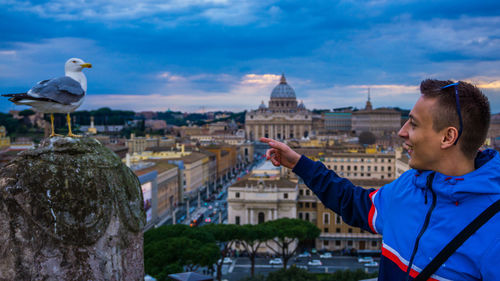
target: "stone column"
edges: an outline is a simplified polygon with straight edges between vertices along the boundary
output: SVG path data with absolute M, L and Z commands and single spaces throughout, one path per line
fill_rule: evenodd
M 38 148 L 24 151 L 0 170 L 0 260 L 0 280 L 144 280 L 143 233 L 146 222 L 141 187 L 137 178 L 131 170 L 125 166 L 113 152 L 93 139 L 85 138 L 72 139 L 55 137 L 43 141 Z

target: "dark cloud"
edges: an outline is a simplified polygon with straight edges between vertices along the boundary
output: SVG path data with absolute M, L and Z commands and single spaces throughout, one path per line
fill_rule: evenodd
M 55 76 L 61 73 L 61 64 L 70 56 L 77 56 L 94 63 L 95 68 L 87 72 L 90 92 L 94 94 L 131 94 L 217 93 L 234 91 L 239 79 L 247 74 L 279 74 L 283 72 L 302 81 L 296 85 L 298 92 L 311 93 L 337 86 L 376 84 L 413 85 L 430 76 L 445 79 L 466 79 L 479 76 L 500 77 L 500 29 L 500 1 L 467 2 L 445 1 L 240 1 L 233 2 L 211 1 L 150 1 L 141 6 L 130 3 L 87 1 L 82 9 L 72 3 L 55 0 L 48 4 L 38 3 L 36 7 L 28 2 L 10 1 L 0 7 L 2 39 L 0 43 L 0 86 L 3 91 L 21 91 L 49 74 Z M 166 72 L 183 79 L 172 81 L 158 76 Z M 7 109 L 2 100 L 0 110 Z

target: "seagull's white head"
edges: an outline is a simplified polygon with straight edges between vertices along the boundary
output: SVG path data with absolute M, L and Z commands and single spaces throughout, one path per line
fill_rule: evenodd
M 66 73 L 71 72 L 81 72 L 83 68 L 90 68 L 93 66 L 89 63 L 85 63 L 82 59 L 76 58 L 70 58 L 65 64 L 65 71 Z

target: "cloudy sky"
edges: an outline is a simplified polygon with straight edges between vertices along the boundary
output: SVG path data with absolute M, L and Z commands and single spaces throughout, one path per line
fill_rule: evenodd
M 364 107 L 369 87 L 373 105 L 377 107 L 392 106 L 411 108 L 418 97 L 418 84 L 425 78 L 460 80 L 472 82 L 481 87 L 489 97 L 493 112 L 500 112 L 500 1 L 417 1 L 405 0 L 391 1 L 379 0 L 365 1 L 183 0 L 148 0 L 142 1 L 120 0 L 78 0 L 30 1 L 0 0 L 0 93 L 25 92 L 38 81 L 63 75 L 63 64 L 69 57 L 78 57 L 93 64 L 93 69 L 84 69 L 88 79 L 87 99 L 80 109 L 94 109 L 106 106 L 116 109 L 164 111 L 168 109 L 195 112 L 215 110 L 241 110 L 257 108 L 261 101 L 268 102 L 270 93 L 283 73 L 307 108 L 330 108 L 348 106 Z M 24 109 L 1 98 L 0 111 Z

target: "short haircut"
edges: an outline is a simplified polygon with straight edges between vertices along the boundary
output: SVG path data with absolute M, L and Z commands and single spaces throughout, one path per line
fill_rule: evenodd
M 463 123 L 463 131 L 457 144 L 465 156 L 472 158 L 476 156 L 478 150 L 485 141 L 489 126 L 491 116 L 488 98 L 475 86 L 469 83 L 459 81 L 457 86 L 460 106 Z M 424 97 L 437 98 L 437 106 L 432 114 L 433 124 L 433 128 L 436 132 L 450 126 L 456 127 L 458 131 L 460 127 L 458 114 L 456 108 L 455 88 L 451 87 L 440 89 L 445 86 L 454 83 L 453 81 L 444 81 L 428 79 L 421 82 L 420 91 Z

